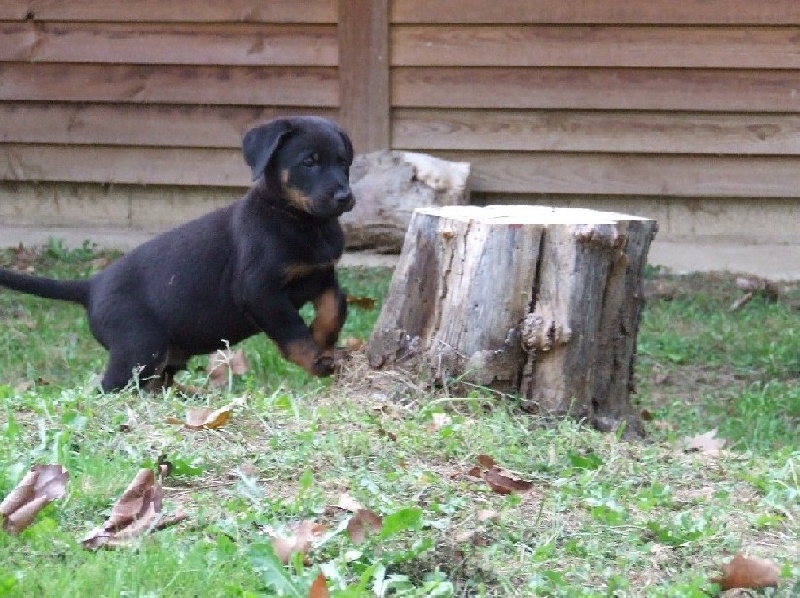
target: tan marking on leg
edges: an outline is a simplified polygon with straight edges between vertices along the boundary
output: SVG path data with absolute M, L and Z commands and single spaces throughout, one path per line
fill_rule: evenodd
M 334 290 L 329 289 L 314 300 L 314 304 L 316 315 L 314 320 L 311 325 L 312 334 L 315 342 L 321 349 L 331 349 L 335 344 L 342 325 L 337 298 Z

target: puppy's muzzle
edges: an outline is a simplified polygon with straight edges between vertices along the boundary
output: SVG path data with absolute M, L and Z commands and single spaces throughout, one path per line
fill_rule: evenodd
M 338 209 L 344 212 L 352 210 L 355 204 L 355 199 L 350 188 L 342 188 L 335 191 L 333 197 L 334 203 Z

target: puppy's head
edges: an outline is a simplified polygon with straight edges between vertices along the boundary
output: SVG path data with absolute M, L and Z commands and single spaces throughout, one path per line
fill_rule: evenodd
M 319 218 L 336 217 L 353 208 L 355 202 L 349 183 L 349 168 L 353 159 L 353 148 L 348 136 L 338 125 L 327 119 L 307 116 L 275 119 L 248 131 L 243 138 L 243 152 L 247 163 L 251 168 L 254 181 L 263 174 L 270 189 L 279 190 L 284 200 L 293 208 Z

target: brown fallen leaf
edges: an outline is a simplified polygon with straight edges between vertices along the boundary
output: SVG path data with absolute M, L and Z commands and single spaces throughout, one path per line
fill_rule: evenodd
M 500 494 L 511 494 L 512 492 L 523 493 L 530 491 L 533 486 L 532 482 L 523 480 L 504 470 L 494 467 L 483 472 L 482 477 L 491 488 L 494 491 Z
M 326 579 L 323 573 L 320 572 L 312 584 L 309 590 L 308 598 L 329 598 L 330 594 L 326 584 Z
M 347 303 L 366 310 L 374 310 L 376 302 L 375 299 L 368 297 L 360 297 L 349 295 L 347 295 Z
M 727 440 L 716 437 L 717 429 L 715 428 L 703 434 L 700 434 L 693 437 L 687 437 L 683 439 L 684 452 L 699 452 L 705 454 L 718 454 L 725 445 Z
M 780 567 L 771 561 L 754 557 L 746 557 L 738 552 L 729 563 L 721 565 L 722 576 L 712 579 L 712 583 L 718 583 L 723 591 L 735 588 L 756 589 L 770 587 L 777 588 L 780 575 Z
M 487 469 L 495 467 L 495 462 L 493 458 L 488 455 L 484 454 L 479 454 L 476 459 L 480 465 Z
M 382 527 L 382 517 L 370 510 L 362 508 L 355 512 L 352 518 L 348 521 L 347 528 L 347 533 L 354 545 L 360 545 L 365 540 L 367 532 L 376 533 L 380 531 Z
M 300 552 L 306 562 L 306 556 L 314 541 L 320 539 L 325 530 L 324 525 L 308 520 L 302 520 L 287 527 L 288 536 L 275 534 L 272 543 L 275 554 L 284 566 L 289 563 L 293 554 Z
M 32 523 L 36 515 L 49 503 L 65 494 L 69 475 L 68 471 L 62 465 L 35 465 L 0 504 L 0 516 L 4 530 L 12 534 L 18 534 Z
M 207 366 L 207 371 L 211 385 L 218 388 L 225 387 L 228 383 L 229 377 L 229 373 L 234 376 L 240 376 L 245 374 L 251 370 L 245 357 L 243 349 L 238 349 L 234 351 L 227 349 L 218 351 L 209 355 L 209 360 Z
M 157 484 L 153 470 L 149 469 L 141 469 L 112 508 L 111 514 L 103 525 L 90 532 L 82 541 L 83 546 L 90 549 L 121 547 L 130 544 L 133 540 L 147 532 L 164 528 L 177 523 L 186 518 L 181 509 L 172 518 L 162 518 L 163 489 L 162 485 L 167 469 L 167 465 L 160 465 L 159 470 L 159 479 Z
M 210 429 L 217 429 L 222 427 L 229 421 L 234 405 L 230 404 L 215 410 L 208 408 L 187 408 L 185 420 L 181 420 L 177 418 L 171 417 L 166 418 L 166 423 L 178 425 L 183 425 L 185 428 L 193 430 Z
M 19 271 L 33 272 L 35 268 L 30 264 L 38 258 L 38 252 L 33 248 L 26 248 L 21 241 L 17 247 L 13 249 L 14 255 L 14 268 Z

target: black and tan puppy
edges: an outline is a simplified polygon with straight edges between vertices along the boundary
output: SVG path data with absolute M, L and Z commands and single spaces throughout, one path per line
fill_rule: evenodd
M 104 391 L 117 391 L 134 379 L 168 384 L 192 355 L 207 354 L 263 331 L 278 345 L 284 356 L 313 375 L 324 376 L 333 372 L 333 350 L 346 315 L 346 302 L 337 280 L 334 265 L 343 252 L 344 238 L 337 218 L 355 205 L 347 174 L 354 155 L 350 139 L 335 123 L 315 116 L 277 119 L 248 131 L 243 140 L 243 154 L 256 182 L 246 195 L 235 203 L 155 237 L 119 259 L 102 272 L 86 280 L 62 281 L 30 276 L 0 268 L 0 286 L 48 298 L 76 302 L 85 306 L 93 334 L 111 355 L 101 383 Z M 309 329 L 298 313 L 299 307 L 313 301 L 316 316 Z

